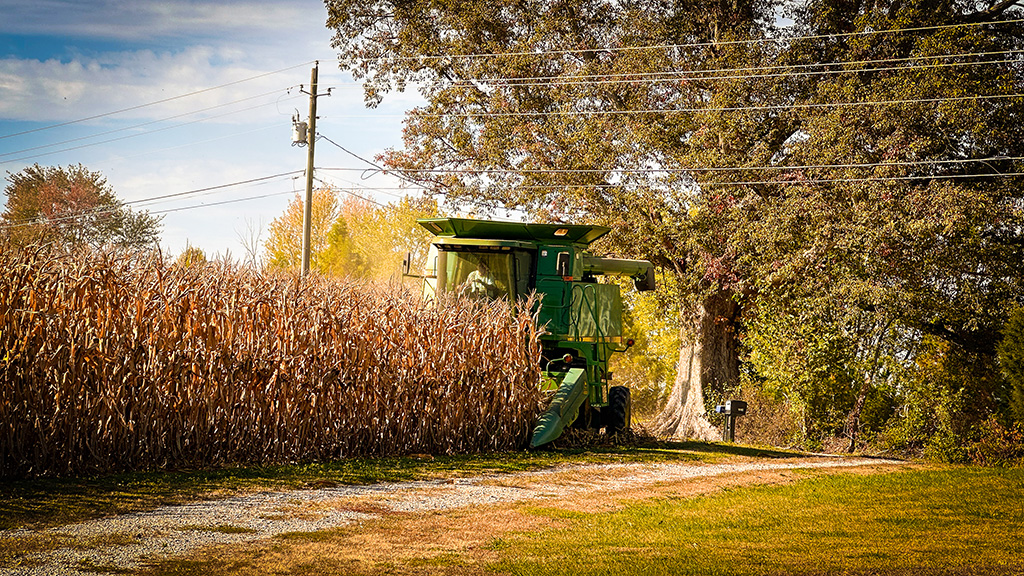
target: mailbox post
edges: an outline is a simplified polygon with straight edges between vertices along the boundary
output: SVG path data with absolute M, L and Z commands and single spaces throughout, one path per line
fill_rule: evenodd
M 724 415 L 725 419 L 723 426 L 723 440 L 729 442 L 734 442 L 735 430 L 735 418 L 746 414 L 747 404 L 745 401 L 737 400 L 729 400 L 723 405 L 719 405 L 715 407 L 715 411 Z

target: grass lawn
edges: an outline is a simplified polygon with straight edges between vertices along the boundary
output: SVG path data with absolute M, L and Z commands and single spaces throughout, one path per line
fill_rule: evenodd
M 809 478 L 791 485 L 747 487 L 691 499 L 654 499 L 632 503 L 615 512 L 598 514 L 570 513 L 563 510 L 536 508 L 531 513 L 566 518 L 561 526 L 536 533 L 516 533 L 492 543 L 502 558 L 492 566 L 499 573 L 522 575 L 743 574 L 1024 574 L 1024 470 L 948 468 L 873 475 L 836 474 Z
M 608 575 L 688 574 L 759 575 L 891 574 L 1024 575 L 1024 469 L 962 467 L 876 466 L 864 470 L 808 469 L 687 480 L 681 483 L 609 495 L 600 492 L 579 496 L 576 502 L 538 501 L 419 514 L 389 513 L 359 524 L 321 532 L 293 533 L 262 541 L 197 551 L 191 558 L 169 558 L 132 572 L 142 576 L 417 574 Z M 791 453 L 724 445 L 676 444 L 642 448 L 545 451 L 473 456 L 350 460 L 326 464 L 242 468 L 214 471 L 128 474 L 87 479 L 0 482 L 0 524 L 4 527 L 49 525 L 206 496 L 251 490 L 448 477 L 539 469 L 565 463 L 690 461 L 696 463 L 796 457 Z M 39 542 L 39 550 L 69 545 L 65 542 Z
M 817 575 L 1024 575 L 1024 470 L 986 469 L 963 467 L 923 468 L 919 466 L 856 471 L 796 470 L 753 486 L 753 476 L 734 477 L 732 483 L 695 479 L 690 487 L 666 486 L 648 491 L 639 499 L 620 501 L 609 511 L 582 511 L 578 505 L 539 505 L 535 503 L 454 510 L 441 513 L 385 516 L 359 525 L 320 532 L 287 534 L 258 544 L 213 548 L 186 559 L 168 559 L 140 572 L 140 576 L 301 575 L 495 575 Z M 703 495 L 685 497 L 695 489 Z

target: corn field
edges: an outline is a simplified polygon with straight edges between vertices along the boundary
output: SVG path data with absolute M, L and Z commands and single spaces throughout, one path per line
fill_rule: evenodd
M 317 277 L 271 276 L 223 264 L 168 266 L 158 255 L 58 254 L 44 249 L 0 252 L 0 477 L 85 474 L 125 470 L 207 467 L 244 463 L 276 463 L 374 455 L 471 452 L 507 449 L 525 445 L 537 416 L 540 344 L 533 316 L 524 309 L 515 315 L 503 302 L 489 305 L 455 300 L 429 305 L 402 289 L 341 283 Z

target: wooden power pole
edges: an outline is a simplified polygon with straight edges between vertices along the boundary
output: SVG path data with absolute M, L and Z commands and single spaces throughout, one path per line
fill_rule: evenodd
M 311 88 L 308 93 L 310 97 L 309 112 L 309 122 L 307 134 L 308 153 L 307 157 L 305 197 L 303 208 L 303 229 L 301 263 L 301 271 L 303 276 L 308 275 L 310 264 L 312 204 L 313 180 L 314 152 L 316 137 L 316 112 L 318 80 L 318 60 L 311 71 Z

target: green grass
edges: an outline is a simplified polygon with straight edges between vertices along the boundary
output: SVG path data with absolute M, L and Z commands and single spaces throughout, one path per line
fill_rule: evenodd
M 838 474 L 801 480 L 794 485 L 749 487 L 693 499 L 666 499 L 633 504 L 615 513 L 567 515 L 541 508 L 533 513 L 563 517 L 564 527 L 539 533 L 509 535 L 491 545 L 503 558 L 495 567 L 496 572 L 521 575 L 677 574 L 681 575 L 866 574 L 1020 574 L 1024 547 L 1024 470 L 953 468 L 863 476 Z
M 155 507 L 250 490 L 314 488 L 339 484 L 364 484 L 535 470 L 568 463 L 687 461 L 715 462 L 736 457 L 796 457 L 800 454 L 767 449 L 689 442 L 685 443 L 660 443 L 642 447 L 571 449 L 524 451 L 484 455 L 350 459 L 333 462 L 274 466 L 250 466 L 215 470 L 143 472 L 65 479 L 0 480 L 0 529 L 54 526 L 114 514 L 151 509 Z

